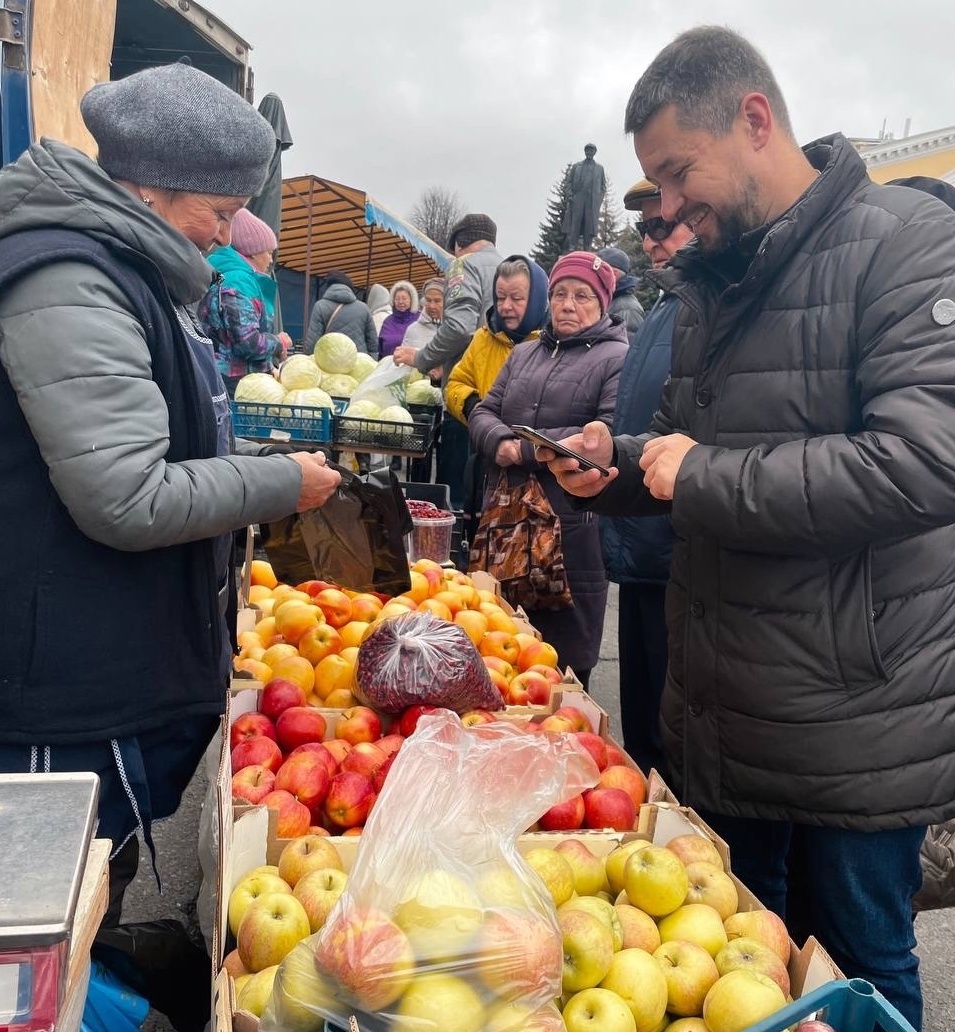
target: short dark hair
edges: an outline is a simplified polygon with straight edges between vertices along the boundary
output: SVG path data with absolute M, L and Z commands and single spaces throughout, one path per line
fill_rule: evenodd
M 661 51 L 636 83 L 628 102 L 623 130 L 630 135 L 639 132 L 658 111 L 669 105 L 675 105 L 679 124 L 685 128 L 704 130 L 716 136 L 728 135 L 739 112 L 740 101 L 749 93 L 756 92 L 765 96 L 778 123 L 787 136 L 794 137 L 787 108 L 777 82 L 768 64 L 754 46 L 733 30 L 719 26 L 699 26 L 682 33 Z

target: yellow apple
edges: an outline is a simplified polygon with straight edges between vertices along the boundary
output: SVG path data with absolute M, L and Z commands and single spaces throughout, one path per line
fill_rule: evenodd
M 293 894 L 302 904 L 309 919 L 310 929 L 313 934 L 323 927 L 333 906 L 344 890 L 348 877 L 343 871 L 333 868 L 326 868 L 311 871 L 300 878 L 293 889 Z
M 230 929 L 233 935 L 237 935 L 239 926 L 250 904 L 257 899 L 265 895 L 280 892 L 291 894 L 291 887 L 276 874 L 264 873 L 257 874 L 253 872 L 243 878 L 238 882 L 230 895 L 228 907 L 228 920 Z
M 293 888 L 302 877 L 311 871 L 331 868 L 345 870 L 338 850 L 328 837 L 314 834 L 306 834 L 293 839 L 283 848 L 278 865 L 279 876 Z
M 736 938 L 727 944 L 714 959 L 721 977 L 732 970 L 744 969 L 756 971 L 771 978 L 787 997 L 790 992 L 790 980 L 787 968 L 778 955 L 768 946 L 754 939 Z
M 281 1028 L 285 1032 L 325 1032 L 324 1014 L 340 1013 L 342 1005 L 339 1001 L 338 986 L 333 980 L 316 968 L 313 948 L 306 942 L 298 945 L 283 961 L 274 985 L 270 1012 L 273 1027 Z
M 600 983 L 600 987 L 614 991 L 627 1004 L 634 1018 L 637 1032 L 654 1032 L 666 1013 L 668 998 L 667 982 L 660 966 L 650 953 L 640 949 L 628 948 L 615 953 L 608 973 Z
M 605 859 L 605 870 L 611 893 L 618 895 L 624 888 L 624 871 L 625 865 L 631 854 L 650 845 L 651 841 L 644 839 L 635 839 L 616 847 Z
M 691 863 L 686 866 L 689 886 L 686 899 L 686 903 L 702 903 L 712 906 L 719 914 L 723 921 L 737 912 L 739 901 L 736 886 L 732 879 L 723 869 L 704 861 Z
M 289 892 L 275 892 L 256 899 L 248 907 L 239 925 L 237 936 L 237 949 L 244 965 L 251 972 L 258 972 L 269 966 L 278 964 L 295 945 L 310 934 L 308 918 L 300 902 Z
M 395 1009 L 397 1020 L 394 1027 L 413 1032 L 428 1032 L 439 1028 L 443 1032 L 481 1032 L 484 1026 L 484 1009 L 480 996 L 464 979 L 440 972 L 422 974 L 415 979 L 402 996 Z
M 556 845 L 555 850 L 567 860 L 571 867 L 574 877 L 574 889 L 579 896 L 592 896 L 608 886 L 604 859 L 595 855 L 587 845 L 578 839 L 565 839 Z
M 555 905 L 559 906 L 570 898 L 574 892 L 574 877 L 572 868 L 566 858 L 551 847 L 535 847 L 524 855 L 524 859 L 542 880 L 553 900 Z
M 671 839 L 665 846 L 676 854 L 683 862 L 687 866 L 695 862 L 707 862 L 716 865 L 720 870 L 725 870 L 722 858 L 714 843 L 704 835 L 693 832 L 681 835 Z
M 476 885 L 479 896 L 485 908 L 491 909 L 497 907 L 524 907 L 534 904 L 535 894 L 532 887 L 526 884 L 513 868 L 501 862 L 479 866 L 476 876 Z M 541 901 L 550 896 L 545 892 L 538 894 Z
M 788 931 L 782 919 L 772 911 L 766 910 L 741 911 L 724 920 L 724 925 L 729 940 L 742 937 L 756 939 L 773 949 L 785 964 L 789 963 L 791 947 Z
M 626 903 L 616 903 L 615 907 L 620 922 L 623 939 L 622 948 L 639 948 L 651 953 L 661 944 L 659 929 L 651 917 L 641 910 Z
M 247 1011 L 261 1018 L 272 993 L 273 985 L 278 968 L 277 964 L 268 967 L 252 975 L 237 995 L 236 1004 L 237 1010 Z
M 712 1032 L 739 1032 L 768 1017 L 786 1005 L 786 998 L 779 986 L 769 977 L 750 970 L 736 970 L 723 975 L 708 992 L 704 1001 L 702 1014 L 707 1027 Z
M 699 1017 L 684 1017 L 669 1023 L 666 1027 L 666 1032 L 711 1032 L 703 1019 Z
M 567 1002 L 563 1010 L 563 1019 L 567 1032 L 637 1032 L 635 1021 L 629 1007 L 617 994 L 607 989 L 594 987 L 578 992 Z
M 680 940 L 695 943 L 704 948 L 714 959 L 727 943 L 726 932 L 720 915 L 714 908 L 704 904 L 694 903 L 684 905 L 658 922 L 662 942 Z
M 562 990 L 576 992 L 580 990 L 597 986 L 609 970 L 614 953 L 612 934 L 607 922 L 583 910 L 572 909 L 558 912 L 563 945 L 563 965 Z
M 419 874 L 406 891 L 406 897 L 396 908 L 394 918 L 399 927 L 406 933 L 418 958 L 444 959 L 459 956 L 469 950 L 480 927 L 484 916 L 481 901 L 476 892 L 466 881 L 447 870 L 436 868 Z
M 700 1015 L 706 995 L 720 977 L 713 958 L 701 947 L 693 943 L 681 941 L 664 942 L 652 955 L 660 965 L 667 983 L 668 995 L 667 1011 L 679 1017 Z
M 611 932 L 614 952 L 623 947 L 623 932 L 619 916 L 613 904 L 595 896 L 574 896 L 558 908 L 558 915 L 566 910 L 573 909 L 583 910 L 594 915 L 606 923 Z
M 663 917 L 674 911 L 683 904 L 688 890 L 688 881 L 685 866 L 677 856 L 666 848 L 651 845 L 633 853 L 627 860 L 624 869 L 624 887 L 630 904 L 636 906 L 655 918 Z
M 501 908 L 489 912 L 480 930 L 475 952 L 477 973 L 484 985 L 502 999 L 531 998 L 552 995 L 561 981 L 563 960 L 560 941 L 556 935 L 552 919 L 531 909 Z

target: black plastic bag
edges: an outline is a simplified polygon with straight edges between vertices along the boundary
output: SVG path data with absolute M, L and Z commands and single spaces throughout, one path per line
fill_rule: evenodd
M 274 572 L 280 580 L 295 584 L 314 577 L 360 591 L 373 591 L 393 595 L 402 593 L 410 588 L 409 568 L 404 539 L 413 527 L 397 477 L 387 466 L 359 475 L 330 462 L 342 475 L 342 484 L 324 506 L 262 526 L 263 544 Z
M 175 920 L 169 919 L 100 928 L 92 946 L 92 957 L 137 993 L 147 999 L 152 1007 L 166 1016 L 178 1032 L 204 1032 L 211 1016 L 211 991 L 212 965 L 209 956 L 191 940 L 183 925 Z

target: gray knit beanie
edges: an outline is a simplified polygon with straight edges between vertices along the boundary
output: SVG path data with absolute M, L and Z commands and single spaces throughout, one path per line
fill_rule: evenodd
M 95 85 L 83 97 L 80 107 L 83 118 L 99 147 L 98 163 L 112 178 L 129 180 L 139 185 L 232 197 L 256 195 L 263 185 L 276 147 L 275 132 L 266 120 L 242 97 L 209 75 L 189 65 L 178 63 L 148 69 L 116 81 Z

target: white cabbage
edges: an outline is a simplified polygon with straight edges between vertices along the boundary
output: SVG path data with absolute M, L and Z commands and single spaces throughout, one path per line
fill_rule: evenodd
M 242 377 L 237 383 L 234 397 L 237 402 L 265 403 L 280 404 L 284 402 L 286 390 L 281 383 L 268 373 L 251 373 Z
M 425 374 L 421 373 L 416 367 L 411 367 L 411 371 L 407 378 L 407 384 L 411 384 L 425 379 Z
M 322 377 L 321 385 L 323 390 L 335 397 L 350 398 L 359 383 L 352 376 L 345 374 L 327 374 Z
M 321 408 L 332 410 L 334 406 L 332 399 L 324 390 L 318 387 L 291 390 L 285 397 L 285 404 L 302 407 Z
M 322 377 L 321 371 L 310 356 L 299 354 L 291 356 L 281 364 L 279 372 L 280 380 L 284 388 L 289 391 L 319 387 Z
M 354 367 L 358 352 L 356 345 L 352 339 L 345 334 L 337 332 L 331 332 L 320 337 L 316 343 L 313 358 L 317 366 L 325 373 L 347 374 Z
M 372 401 L 368 399 L 362 399 L 350 403 L 343 414 L 349 416 L 363 418 L 378 418 L 380 413 L 380 407 Z
M 377 365 L 376 360 L 369 355 L 363 352 L 358 354 L 354 366 L 348 371 L 348 375 L 352 376 L 356 381 L 361 382 L 374 371 Z
M 441 404 L 442 396 L 440 388 L 433 387 L 429 380 L 422 379 L 411 383 L 406 390 L 406 402 L 410 404 L 436 406 Z
M 381 410 L 378 417 L 379 419 L 408 424 L 412 424 L 414 421 L 413 417 L 409 411 L 400 405 L 392 405 Z

